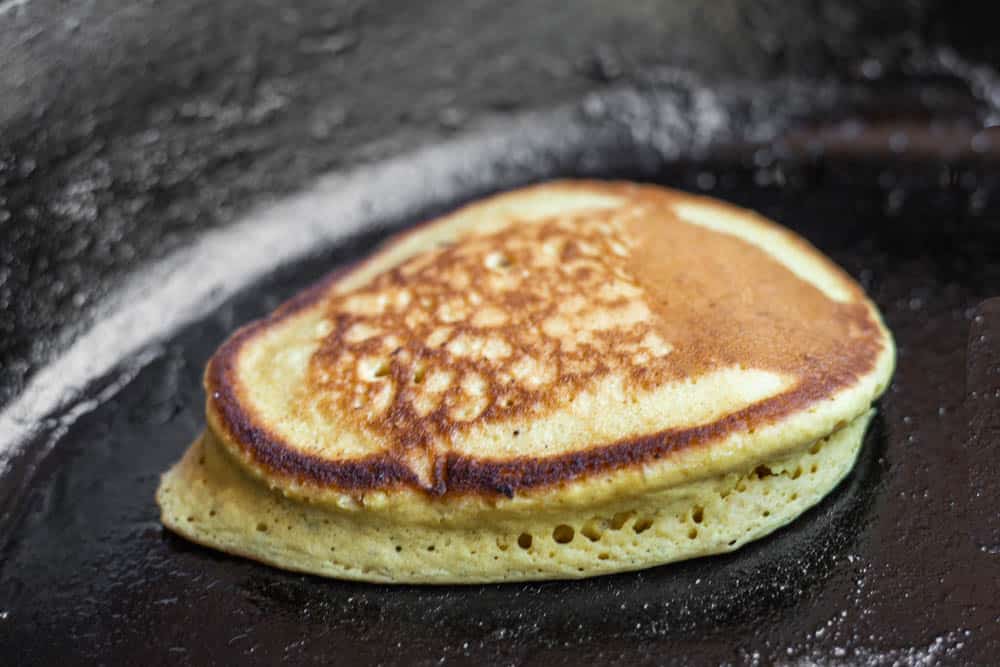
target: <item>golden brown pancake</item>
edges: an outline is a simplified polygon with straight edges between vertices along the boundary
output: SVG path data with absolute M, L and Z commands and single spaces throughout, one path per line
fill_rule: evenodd
M 856 283 L 802 239 L 751 212 L 705 198 L 626 183 L 561 182 L 528 188 L 485 200 L 403 235 L 351 270 L 331 277 L 232 337 L 213 357 L 206 372 L 208 432 L 164 479 L 158 496 L 167 526 L 199 542 L 292 569 L 333 576 L 385 581 L 467 582 L 594 575 L 728 550 L 781 526 L 826 494 L 849 469 L 859 448 L 872 401 L 883 391 L 891 374 L 895 348 L 878 314 Z

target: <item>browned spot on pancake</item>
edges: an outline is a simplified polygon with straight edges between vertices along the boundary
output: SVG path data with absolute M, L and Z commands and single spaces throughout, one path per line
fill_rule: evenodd
M 540 415 L 571 396 L 596 378 L 618 370 L 647 388 L 674 374 L 669 361 L 671 347 L 658 331 L 658 323 L 641 285 L 629 271 L 627 221 L 639 212 L 623 208 L 606 215 L 589 215 L 514 226 L 498 233 L 466 239 L 416 257 L 377 277 L 369 286 L 329 300 L 324 307 L 333 328 L 311 360 L 309 378 L 295 399 L 304 411 L 318 407 L 328 420 L 359 424 L 401 452 L 419 446 L 442 454 L 451 438 L 475 424 L 523 415 Z
M 308 377 L 294 400 L 303 410 L 317 408 L 332 422 L 363 428 L 386 445 L 386 454 L 355 462 L 331 461 L 299 452 L 256 425 L 234 394 L 232 361 L 240 345 L 268 321 L 238 334 L 220 350 L 210 366 L 208 382 L 216 406 L 232 436 L 264 466 L 321 484 L 353 488 L 418 483 L 439 493 L 454 490 L 506 493 L 635 463 L 779 418 L 833 393 L 872 368 L 883 342 L 858 287 L 851 303 L 835 302 L 758 248 L 738 238 L 683 222 L 671 210 L 672 195 L 658 189 L 605 186 L 628 201 L 622 207 L 512 226 L 492 234 L 467 236 L 427 251 L 383 273 L 360 289 L 333 296 L 327 282 L 283 309 L 280 318 L 320 300 L 331 329 L 310 361 Z M 788 391 L 707 425 L 669 431 L 553 457 L 490 461 L 450 453 L 449 442 L 477 423 L 541 416 L 555 409 L 600 378 L 616 372 L 644 389 L 734 365 L 780 373 L 797 379 Z M 417 476 L 407 461 L 422 461 L 425 474 Z

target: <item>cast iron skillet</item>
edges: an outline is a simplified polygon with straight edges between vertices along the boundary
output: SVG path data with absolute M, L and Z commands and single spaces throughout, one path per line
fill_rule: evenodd
M 66 662 L 308 663 L 708 663 L 877 664 L 990 663 L 1000 651 L 1000 527 L 997 522 L 1000 412 L 1000 281 L 999 138 L 981 128 L 992 120 L 990 69 L 968 68 L 951 50 L 872 59 L 897 43 L 850 30 L 847 54 L 816 54 L 789 37 L 748 48 L 732 30 L 724 46 L 698 45 L 685 71 L 660 66 L 676 53 L 639 63 L 667 33 L 697 45 L 697 11 L 677 11 L 650 28 L 655 3 L 575 17 L 574 34 L 606 40 L 582 59 L 558 45 L 568 16 L 526 26 L 530 10 L 428 8 L 432 19 L 367 6 L 273 10 L 221 4 L 209 12 L 182 3 L 171 9 L 136 9 L 137 23 L 113 14 L 108 49 L 110 65 L 54 92 L 30 76 L 37 65 L 57 79 L 73 65 L 2 51 L 25 96 L 4 108 L 6 154 L 0 186 L 3 410 L 0 414 L 0 660 L 8 665 Z M 163 531 L 152 498 L 157 478 L 203 427 L 200 375 L 205 361 L 226 335 L 328 272 L 360 258 L 390 233 L 483 194 L 557 176 L 632 178 L 703 192 L 760 210 L 805 235 L 861 281 L 883 311 L 899 343 L 899 369 L 852 474 L 833 494 L 794 524 L 734 554 L 588 581 L 468 587 L 391 587 L 346 583 L 284 573 L 194 546 Z M 408 44 L 392 31 L 429 19 L 436 28 L 415 41 L 464 37 L 484 55 L 470 74 L 462 57 Z M 93 45 L 100 34 L 93 16 L 63 13 L 66 43 L 50 38 L 49 49 L 79 56 L 72 39 Z M 451 98 L 408 97 L 407 59 L 419 56 L 426 82 L 440 75 L 453 83 Z M 836 37 L 838 23 L 777 11 L 763 22 Z M 3 2 L 0 10 L 49 40 L 53 16 Z M 336 75 L 352 95 L 314 94 L 311 85 Z M 761 81 L 778 48 L 793 61 L 782 76 Z M 815 59 L 844 71 L 834 80 L 806 77 Z M 364 59 L 390 44 L 399 52 L 395 65 Z M 529 49 L 515 37 L 525 33 L 553 40 Z M 741 63 L 719 67 L 719 49 L 738 52 Z M 364 69 L 385 87 L 365 93 Z M 297 49 L 285 61 L 275 46 Z M 522 72 L 527 90 L 511 83 Z M 260 193 L 284 195 L 267 204 Z

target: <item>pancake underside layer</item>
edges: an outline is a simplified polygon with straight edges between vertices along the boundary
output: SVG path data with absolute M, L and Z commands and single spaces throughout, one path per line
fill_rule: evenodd
M 787 524 L 825 496 L 847 475 L 857 457 L 872 410 L 834 433 L 781 458 L 632 497 L 625 497 L 583 509 L 555 509 L 524 514 L 483 512 L 481 521 L 456 525 L 393 522 L 391 514 L 377 515 L 291 499 L 248 475 L 223 451 L 211 433 L 206 433 L 164 477 L 157 496 L 165 526 L 196 543 L 284 568 L 329 577 L 391 583 L 472 583 L 584 577 L 634 570 L 695 557 L 732 551 Z

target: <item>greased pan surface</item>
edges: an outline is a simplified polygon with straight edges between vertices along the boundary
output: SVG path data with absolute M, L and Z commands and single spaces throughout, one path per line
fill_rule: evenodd
M 989 364 L 989 347 L 966 359 L 970 323 L 990 335 L 996 310 L 978 303 L 1000 285 L 996 265 L 986 261 L 997 246 L 994 203 L 969 218 L 961 235 L 942 231 L 936 220 L 966 213 L 967 193 L 933 186 L 914 192 L 903 217 L 885 215 L 885 192 L 873 185 L 881 164 L 832 160 L 823 168 L 787 165 L 788 179 L 803 184 L 780 189 L 757 186 L 753 171 L 715 164 L 678 165 L 659 174 L 667 184 L 685 185 L 692 172 L 716 174 L 716 194 L 766 211 L 798 228 L 866 283 L 900 342 L 898 377 L 882 403 L 857 467 L 843 485 L 799 522 L 735 554 L 591 581 L 465 588 L 384 587 L 328 581 L 280 572 L 201 549 L 162 531 L 151 496 L 157 477 L 201 427 L 200 371 L 208 355 L 236 323 L 254 317 L 337 264 L 349 262 L 383 235 L 366 233 L 250 287 L 148 352 L 140 369 L 115 392 L 94 391 L 95 405 L 66 427 L 24 494 L 3 555 L 3 649 L 36 664 L 71 654 L 80 658 L 207 661 L 247 658 L 322 662 L 345 654 L 361 661 L 516 661 L 570 663 L 630 659 L 656 661 L 669 653 L 676 662 L 862 660 L 878 664 L 935 657 L 958 662 L 986 660 L 996 647 L 996 549 L 983 530 L 997 489 L 983 482 L 979 499 L 969 493 L 969 464 L 996 451 L 988 433 L 970 436 L 969 419 L 995 420 L 991 374 L 967 389 L 965 364 Z M 903 183 L 927 175 L 924 165 L 896 169 Z
M 263 9 L 243 21 L 244 3 L 220 3 L 212 21 L 191 4 L 175 3 L 155 24 L 124 16 L 57 12 L 38 1 L 3 4 L 4 81 L 1 233 L 4 432 L 36 432 L 0 474 L 0 662 L 16 664 L 119 662 L 202 664 L 243 662 L 523 663 L 990 664 L 998 653 L 997 383 L 1000 277 L 1000 193 L 990 137 L 976 130 L 994 111 L 969 91 L 989 97 L 991 69 L 962 70 L 961 59 L 930 57 L 938 74 L 892 77 L 893 39 L 846 34 L 852 9 L 820 19 L 777 9 L 759 32 L 740 17 L 710 39 L 675 15 L 654 31 L 648 16 L 598 17 L 533 22 L 486 20 L 444 6 L 430 16 L 451 27 L 408 42 L 405 27 L 420 19 L 396 8 L 338 7 L 328 16 Z M 203 426 L 200 379 L 205 360 L 226 335 L 335 268 L 354 262 L 393 230 L 498 189 L 553 176 L 628 177 L 704 193 L 754 208 L 802 233 L 862 282 L 884 313 L 899 344 L 899 368 L 851 476 L 823 504 L 786 529 L 733 555 L 590 581 L 467 588 L 386 588 L 285 574 L 200 549 L 162 531 L 152 497 L 158 476 Z M 370 165 L 330 185 L 332 193 L 297 196 L 279 215 L 256 214 L 213 236 L 207 230 L 238 218 L 262 197 L 302 189 L 317 173 L 346 166 Z M 739 87 L 697 85 L 674 70 L 651 73 L 641 87 L 629 83 L 660 61 L 751 79 Z M 499 31 L 531 28 L 522 55 L 484 68 L 473 54 L 502 52 L 480 25 Z M 36 419 L 31 409 L 12 413 L 30 378 L 48 378 L 50 391 L 29 395 L 39 409 L 52 396 L 74 395 L 73 402 Z M 862 84 L 754 83 L 762 73 L 824 73 L 829 68 Z M 56 364 L 69 340 L 91 340 L 84 369 Z M 121 281 L 145 296 L 90 310 Z M 473 44 L 459 60 L 433 45 L 455 43 L 456 30 Z M 188 260 L 154 261 L 183 243 L 192 243 Z M 911 44 L 901 16 L 853 25 L 895 26 Z M 338 215 L 318 222 L 309 217 L 319 202 Z M 627 84 L 612 94 L 584 94 L 620 79 Z M 688 60 L 656 50 L 666 43 L 692 54 Z M 107 366 L 94 383 L 84 370 Z M 523 119 L 516 106 L 543 110 Z M 110 51 L 87 47 L 104 39 Z

